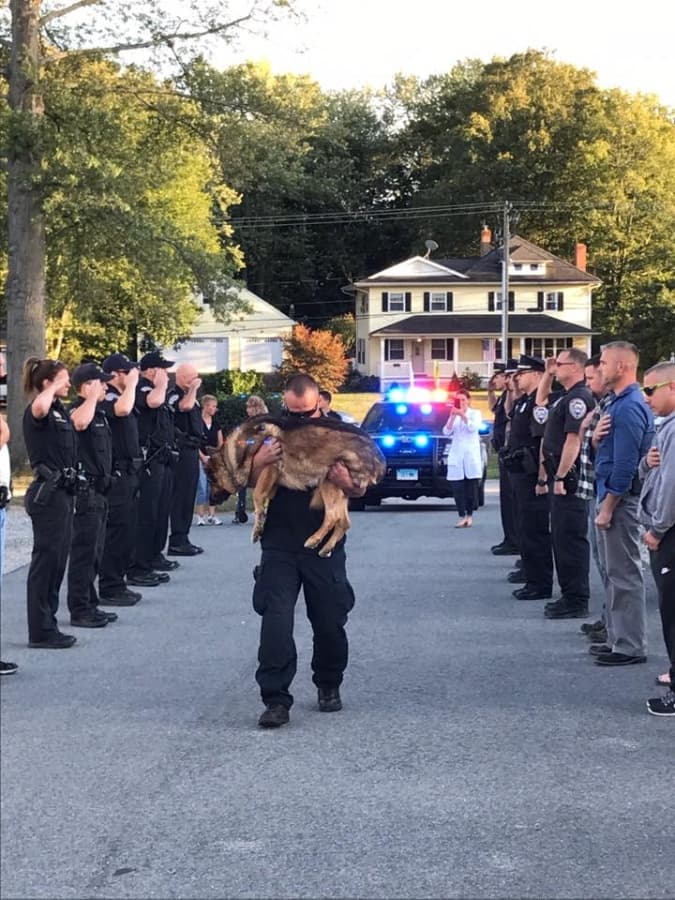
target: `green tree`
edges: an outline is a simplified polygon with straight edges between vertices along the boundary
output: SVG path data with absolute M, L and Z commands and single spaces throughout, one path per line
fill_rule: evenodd
M 345 355 L 351 358 L 354 354 L 356 339 L 356 321 L 353 313 L 348 313 L 341 316 L 334 317 L 328 320 L 326 324 L 326 330 L 340 337 L 345 348 Z

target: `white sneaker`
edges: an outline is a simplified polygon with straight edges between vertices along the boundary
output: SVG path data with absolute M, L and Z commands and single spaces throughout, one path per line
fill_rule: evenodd
M 203 526 L 207 524 L 207 522 L 205 518 L 199 515 L 198 514 L 195 518 L 195 525 L 199 526 Z
M 217 526 L 222 525 L 222 521 L 213 515 L 206 516 L 205 524 Z

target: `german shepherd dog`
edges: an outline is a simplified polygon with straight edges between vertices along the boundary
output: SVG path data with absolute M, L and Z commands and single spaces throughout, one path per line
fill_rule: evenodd
M 331 535 L 319 552 L 320 556 L 328 556 L 350 527 L 347 497 L 339 487 L 327 479 L 327 474 L 333 463 L 340 462 L 346 466 L 357 489 L 362 491 L 380 481 L 385 471 L 384 457 L 372 439 L 357 427 L 329 417 L 296 419 L 262 415 L 248 419 L 229 434 L 222 445 L 209 459 L 207 470 L 215 489 L 232 494 L 247 485 L 251 476 L 253 458 L 263 442 L 276 438 L 283 447 L 281 460 L 264 468 L 259 475 L 253 494 L 255 517 L 252 541 L 258 541 L 263 531 L 269 502 L 275 493 L 277 484 L 295 490 L 315 489 L 309 506 L 315 509 L 325 508 L 322 526 L 304 542 L 307 548 L 316 548 L 332 530 Z

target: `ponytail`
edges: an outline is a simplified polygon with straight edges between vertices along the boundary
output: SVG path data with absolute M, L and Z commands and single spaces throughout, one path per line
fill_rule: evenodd
M 22 376 L 22 385 L 25 393 L 29 394 L 33 391 L 40 392 L 43 388 L 43 383 L 46 379 L 52 381 L 59 370 L 66 368 L 64 364 L 58 360 L 42 359 L 38 357 L 30 357 L 24 362 Z

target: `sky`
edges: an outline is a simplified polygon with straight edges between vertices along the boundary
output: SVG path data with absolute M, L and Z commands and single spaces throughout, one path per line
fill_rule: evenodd
M 383 87 L 398 71 L 422 77 L 449 70 L 455 63 L 473 57 L 487 62 L 494 56 L 506 57 L 529 48 L 550 51 L 555 60 L 594 70 L 601 88 L 618 87 L 628 91 L 655 94 L 666 105 L 675 108 L 675 79 L 672 32 L 669 23 L 673 0 L 650 0 L 642 4 L 601 0 L 566 0 L 554 4 L 545 0 L 481 0 L 456 2 L 439 0 L 300 0 L 307 13 L 307 22 L 275 26 L 266 40 L 248 39 L 240 53 L 225 48 L 211 55 L 212 62 L 221 68 L 247 59 L 268 60 L 274 72 L 310 73 L 325 89 Z

